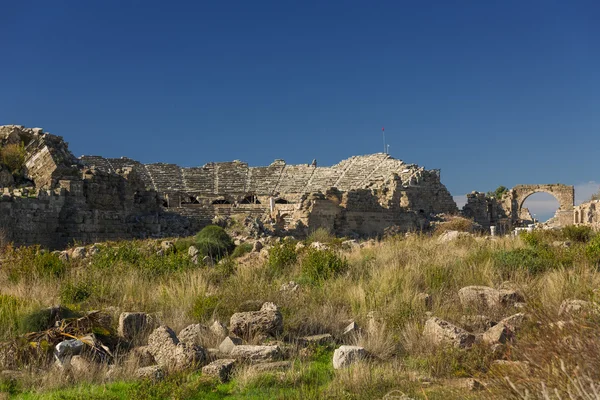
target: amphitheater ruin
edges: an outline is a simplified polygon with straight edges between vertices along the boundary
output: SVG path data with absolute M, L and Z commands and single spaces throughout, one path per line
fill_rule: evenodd
M 74 157 L 62 137 L 44 133 L 42 129 L 8 125 L 0 127 L 0 145 L 24 143 L 24 167 L 17 178 L 4 167 L 0 172 L 0 185 L 4 186 L 0 204 L 0 220 L 5 238 L 18 244 L 39 244 L 52 248 L 61 248 L 74 241 L 82 243 L 119 239 L 192 235 L 216 218 L 240 216 L 264 223 L 273 234 L 288 234 L 302 237 L 311 231 L 322 227 L 338 235 L 353 237 L 378 236 L 390 229 L 399 232 L 423 230 L 442 215 L 463 213 L 486 229 L 496 225 L 508 229 L 526 220 L 529 213 L 523 206 L 524 200 L 532 193 L 543 191 L 556 195 L 561 205 L 554 222 L 563 225 L 574 223 L 598 224 L 595 203 L 574 207 L 573 187 L 564 185 L 520 185 L 507 192 L 501 200 L 475 192 L 467 195 L 467 205 L 459 211 L 450 193 L 441 182 L 439 170 L 427 170 L 415 164 L 407 164 L 384 153 L 350 157 L 331 167 L 322 167 L 315 164 L 291 165 L 280 159 L 265 167 L 252 167 L 241 161 L 210 163 L 200 167 L 180 167 L 174 164 L 144 164 L 128 158 L 105 158 L 98 156 Z

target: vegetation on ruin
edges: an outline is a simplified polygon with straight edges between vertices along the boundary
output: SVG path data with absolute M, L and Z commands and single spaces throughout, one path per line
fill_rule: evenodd
M 19 174 L 23 168 L 25 161 L 25 148 L 23 143 L 18 144 L 8 144 L 0 149 L 0 157 L 2 164 L 6 165 L 13 175 Z
M 290 370 L 279 372 L 258 372 L 242 364 L 229 383 L 220 383 L 195 371 L 174 374 L 159 382 L 136 380 L 125 372 L 112 374 L 107 379 L 105 365 L 77 377 L 52 368 L 41 372 L 22 361 L 20 378 L 0 377 L 0 390 L 20 399 L 169 399 L 273 398 L 298 399 L 340 398 L 367 399 L 403 394 L 415 399 L 534 399 L 557 398 L 592 399 L 600 389 L 600 320 L 597 314 L 559 315 L 560 304 L 567 299 L 600 301 L 600 237 L 586 227 L 571 227 L 560 230 L 536 231 L 517 237 L 488 238 L 469 235 L 450 241 L 441 241 L 439 236 L 410 235 L 365 242 L 362 246 L 317 248 L 291 240 L 275 241 L 264 252 L 251 252 L 247 244 L 236 259 L 225 255 L 215 267 L 193 263 L 186 248 L 203 240 L 224 240 L 221 230 L 213 228 L 195 238 L 176 240 L 176 251 L 160 253 L 160 241 L 127 241 L 97 245 L 98 253 L 88 258 L 65 260 L 38 247 L 3 249 L 0 273 L 0 333 L 4 342 L 48 325 L 47 307 L 59 303 L 75 317 L 94 309 L 112 313 L 115 325 L 120 311 L 143 311 L 157 316 L 177 332 L 193 323 L 209 324 L 215 319 L 226 322 L 233 313 L 270 300 L 279 306 L 284 318 L 284 330 L 278 339 L 287 343 L 288 358 L 294 362 Z M 467 350 L 434 346 L 422 339 L 424 321 L 431 315 L 459 324 L 467 311 L 458 300 L 458 289 L 472 284 L 515 289 L 525 297 L 525 307 L 487 316 L 496 319 L 521 311 L 528 317 L 516 340 L 494 351 L 480 343 Z M 372 357 L 346 369 L 334 370 L 331 361 L 335 345 L 313 345 L 304 350 L 293 343 L 296 337 L 330 332 L 341 342 L 364 346 Z M 492 361 L 498 358 L 513 361 L 528 361 L 527 371 L 499 366 Z M 468 392 L 459 383 L 469 376 L 485 384 L 484 390 Z M 345 339 L 340 334 L 351 319 L 364 329 L 359 333 Z M 300 285 L 295 292 L 281 291 L 282 285 L 293 280 Z M 375 327 L 371 327 L 369 312 L 375 312 Z M 423 302 L 423 293 L 430 294 L 430 302 Z M 23 351 L 29 351 L 28 343 L 21 343 Z M 227 254 L 237 251 L 227 245 Z M 51 347 L 35 350 L 51 352 Z M 97 332 L 110 336 L 113 332 Z
M 494 191 L 487 192 L 487 196 L 490 197 L 496 198 L 498 200 L 502 199 L 503 195 L 510 190 L 506 187 L 501 185 L 502 186 L 497 187 Z

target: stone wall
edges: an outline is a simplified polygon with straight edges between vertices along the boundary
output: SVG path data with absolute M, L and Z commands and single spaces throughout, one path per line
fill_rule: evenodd
M 26 159 L 24 171 L 27 189 L 21 190 L 6 186 L 0 207 L 0 222 L 7 236 L 18 244 L 39 243 L 49 247 L 61 247 L 72 241 L 86 242 L 137 237 L 192 235 L 218 216 L 244 215 L 271 223 L 279 229 L 298 235 L 304 235 L 320 226 L 340 235 L 363 236 L 379 235 L 392 226 L 401 231 L 424 229 L 434 214 L 458 212 L 450 193 L 440 181 L 439 171 L 408 164 L 382 153 L 351 157 L 331 167 L 318 167 L 314 165 L 289 165 L 280 159 L 265 167 L 252 167 L 241 161 L 211 163 L 198 167 L 183 168 L 171 163 L 143 164 L 128 158 L 106 158 L 94 156 L 73 157 L 61 137 L 45 133 L 40 129 L 7 126 L 0 128 L 1 143 L 26 143 Z

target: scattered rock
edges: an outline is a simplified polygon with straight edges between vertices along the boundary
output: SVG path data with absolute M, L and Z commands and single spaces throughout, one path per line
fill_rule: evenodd
M 303 346 L 316 345 L 322 345 L 330 343 L 333 343 L 334 340 L 332 335 L 330 334 L 319 334 L 321 335 L 316 335 L 306 336 L 299 339 L 298 340 L 299 345 Z
M 234 347 L 242 344 L 242 339 L 232 336 L 227 336 L 221 343 L 219 346 L 219 351 L 224 354 L 230 354 Z
M 263 246 L 263 245 L 260 241 L 256 241 L 253 246 L 252 251 L 253 252 L 260 252 L 262 250 Z
M 424 337 L 432 343 L 436 345 L 451 345 L 458 348 L 464 348 L 469 347 L 475 342 L 475 336 L 467 331 L 437 317 L 432 317 L 426 321 L 423 333 Z
M 209 329 L 214 336 L 218 338 L 222 338 L 228 335 L 228 331 L 225 325 L 220 322 L 216 320 L 215 320 Z
M 360 246 L 357 240 L 353 239 L 349 240 L 347 240 L 342 242 L 341 244 L 342 248 L 347 249 L 360 248 Z
M 471 233 L 466 232 L 454 231 L 446 231 L 438 237 L 438 242 L 441 243 L 445 243 L 461 238 L 468 237 L 472 237 Z
M 328 250 L 329 248 L 329 246 L 320 242 L 312 242 L 309 247 L 317 250 Z
M 559 311 L 560 316 L 566 315 L 591 314 L 600 314 L 600 306 L 593 302 L 576 299 L 566 299 L 561 303 Z
M 242 312 L 233 314 L 230 320 L 230 332 L 240 337 L 247 338 L 251 338 L 257 335 L 275 336 L 283 331 L 283 318 L 277 306 L 273 303 L 264 303 L 259 311 Z
M 275 345 L 271 346 L 259 345 L 237 345 L 232 350 L 230 354 L 231 357 L 239 360 L 254 362 L 274 361 L 281 356 L 281 351 L 279 347 Z
M 498 324 L 494 326 L 489 329 L 484 333 L 482 338 L 483 342 L 490 345 L 500 343 L 504 344 L 513 337 L 513 333 L 507 326 L 502 323 L 498 323 Z
M 64 367 L 68 367 L 70 363 L 72 357 L 81 353 L 84 347 L 84 343 L 78 339 L 70 339 L 62 341 L 55 346 L 54 355 L 55 360 L 59 366 Z
M 468 331 L 471 332 L 483 332 L 497 324 L 488 317 L 484 315 L 463 315 L 460 320 L 460 325 Z
M 498 290 L 490 287 L 482 286 L 468 286 L 460 289 L 458 293 L 460 301 L 463 307 L 479 310 L 492 310 L 513 305 L 518 302 L 522 302 L 523 298 L 517 291 L 509 289 Z
M 458 380 L 457 385 L 457 386 L 468 391 L 479 391 L 484 389 L 485 387 L 481 382 L 475 379 L 471 378 L 465 378 Z
M 333 360 L 333 365 L 334 369 L 338 369 L 347 367 L 354 363 L 366 358 L 367 354 L 366 350 L 362 347 L 358 346 L 349 346 L 343 345 L 334 351 Z
M 135 377 L 138 379 L 149 379 L 154 381 L 163 380 L 166 375 L 165 371 L 158 365 L 153 365 L 155 366 L 150 366 L 137 369 L 135 372 Z
M 200 345 L 204 344 L 204 339 L 212 333 L 209 328 L 204 325 L 200 324 L 192 324 L 181 330 L 177 336 L 180 342 L 185 343 Z
M 193 258 L 198 256 L 199 254 L 199 250 L 193 245 L 188 248 L 188 256 L 189 256 Z
M 89 258 L 90 258 L 96 255 L 100 252 L 100 247 L 95 244 L 91 246 L 87 250 L 87 254 L 85 255 Z
M 280 286 L 280 291 L 284 292 L 288 292 L 292 293 L 297 291 L 298 290 L 300 286 L 296 282 L 292 281 L 288 281 L 290 282 L 285 283 Z
M 359 328 L 356 322 L 352 321 L 350 324 L 345 327 L 342 333 L 342 336 L 346 336 L 358 334 L 359 332 Z
M 185 343 L 181 343 L 173 331 L 167 326 L 161 326 L 151 333 L 148 339 L 148 349 L 157 362 L 159 366 L 166 368 L 168 370 L 176 370 L 174 371 L 189 369 L 195 367 L 204 363 L 206 359 L 206 355 L 203 349 L 199 346 Z
M 277 361 L 275 362 L 260 363 L 252 366 L 252 371 L 260 373 L 267 372 L 283 371 L 288 370 L 292 367 L 292 361 Z
M 163 254 L 168 254 L 175 251 L 175 246 L 173 242 L 171 241 L 162 241 L 161 244 L 161 249 L 163 252 Z
M 125 312 L 120 314 L 119 318 L 118 333 L 119 336 L 127 340 L 132 340 L 137 337 L 143 337 L 147 335 L 151 329 L 148 314 L 139 312 Z
M 508 327 L 511 331 L 516 332 L 520 329 L 526 320 L 526 315 L 523 313 L 517 313 L 501 320 L 502 321 L 498 322 Z
M 218 378 L 222 382 L 227 382 L 229 379 L 234 366 L 236 361 L 235 359 L 221 359 L 213 362 L 207 365 L 202 368 L 202 373 L 205 375 Z
M 298 242 L 295 247 L 295 250 L 298 251 L 299 251 L 306 247 L 304 243 L 300 242 Z
M 70 256 L 71 259 L 74 260 L 80 260 L 85 258 L 87 254 L 86 248 L 84 247 L 77 247 L 73 249 L 72 250 Z

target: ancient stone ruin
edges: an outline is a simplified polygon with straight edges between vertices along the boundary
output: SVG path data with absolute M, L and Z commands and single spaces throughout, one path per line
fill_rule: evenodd
M 543 192 L 553 195 L 559 202 L 559 208 L 553 218 L 546 224 L 550 226 L 563 226 L 570 225 L 578 221 L 574 217 L 574 186 L 559 184 L 548 184 L 546 185 L 518 185 L 504 193 L 500 199 L 488 196 L 484 193 L 474 192 L 467 194 L 467 202 L 462 211 L 464 216 L 471 218 L 487 230 L 491 227 L 496 227 L 501 232 L 506 232 L 516 226 L 521 226 L 534 222 L 529 210 L 523 206 L 526 199 L 534 193 Z
M 0 141 L 3 146 L 12 143 L 24 143 L 24 165 L 18 178 L 0 170 L 4 188 L 0 203 L 0 220 L 5 238 L 18 244 L 40 244 L 52 248 L 62 247 L 73 241 L 85 243 L 108 240 L 151 237 L 191 235 L 218 217 L 238 215 L 253 218 L 271 227 L 272 231 L 302 236 L 322 226 L 337 235 L 366 236 L 380 235 L 388 228 L 404 231 L 425 229 L 433 215 L 441 213 L 457 213 L 458 209 L 446 187 L 441 183 L 439 170 L 428 170 L 413 164 L 408 164 L 382 153 L 351 157 L 331 167 L 319 167 L 314 163 L 307 165 L 288 165 L 282 159 L 264 167 L 251 167 L 240 161 L 207 164 L 201 167 L 182 168 L 174 164 L 144 164 L 128 158 L 109 159 L 97 156 L 74 157 L 61 137 L 45 133 L 40 129 L 9 125 L 0 127 Z

